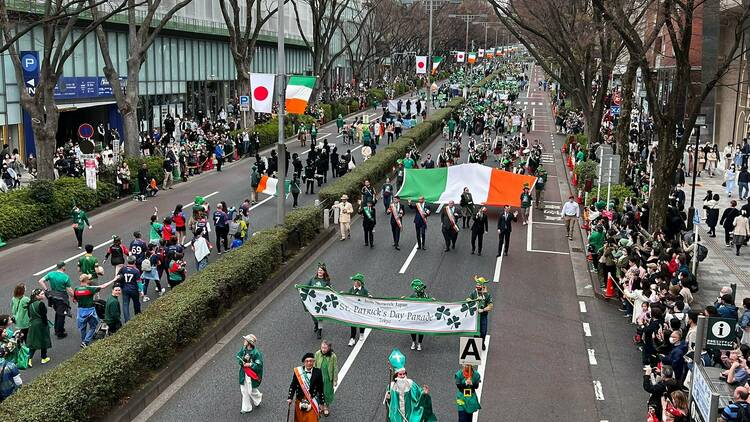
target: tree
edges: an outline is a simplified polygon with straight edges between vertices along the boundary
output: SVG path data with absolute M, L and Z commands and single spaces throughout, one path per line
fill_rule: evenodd
M 104 28 L 100 26 L 95 29 L 101 53 L 105 64 L 103 71 L 112 88 L 113 95 L 116 101 L 118 109 L 123 119 L 125 146 L 124 150 L 127 155 L 134 156 L 139 155 L 139 131 L 137 111 L 137 107 L 139 96 L 139 72 L 146 59 L 146 53 L 153 44 L 160 32 L 176 12 L 189 4 L 193 0 L 182 0 L 176 3 L 159 18 L 154 17 L 162 2 L 161 0 L 148 0 L 142 21 L 138 22 L 136 15 L 136 0 L 126 0 L 127 4 L 128 36 L 127 69 L 127 82 L 123 88 L 118 71 L 114 66 L 110 52 L 109 43 Z M 94 0 L 89 0 L 91 4 L 91 9 L 94 16 L 99 17 L 102 12 L 95 5 Z
M 735 7 L 727 8 L 722 19 L 734 22 L 734 29 L 727 52 L 723 57 L 719 57 L 715 73 L 702 75 L 702 81 L 695 81 L 691 54 L 694 48 L 694 24 L 706 10 L 702 8 L 709 3 L 698 0 L 655 0 L 646 2 L 640 7 L 647 8 L 656 18 L 655 23 L 644 31 L 640 27 L 642 22 L 633 19 L 626 4 L 619 0 L 593 0 L 593 4 L 603 17 L 622 37 L 632 60 L 637 61 L 645 89 L 650 112 L 654 121 L 657 144 L 657 155 L 653 168 L 653 184 L 649 197 L 650 208 L 649 229 L 653 231 L 664 228 L 667 221 L 668 203 L 674 175 L 687 146 L 702 104 L 728 69 L 731 63 L 747 51 L 739 51 L 743 32 L 748 31 L 749 3 L 737 0 Z M 659 38 L 670 46 L 667 50 L 667 57 L 673 61 L 674 76 L 665 89 L 660 90 L 655 64 L 650 60 L 651 48 Z M 677 132 L 679 125 L 683 128 L 681 137 Z
M 345 45 L 335 51 L 331 51 L 334 39 L 339 32 L 345 30 L 342 24 L 345 18 L 351 22 L 362 22 L 368 19 L 373 10 L 369 3 L 356 4 L 363 7 L 358 10 L 354 10 L 352 0 L 292 0 L 296 20 L 301 37 L 312 58 L 312 73 L 317 76 L 316 86 L 328 86 L 328 78 L 336 60 L 348 50 Z M 313 29 L 309 39 L 305 34 L 301 25 L 298 2 L 302 2 L 308 5 L 310 9 Z M 348 42 L 357 42 L 360 36 L 362 26 L 360 25 Z M 314 91 L 311 98 L 317 98 Z M 344 14 L 352 14 L 351 19 Z
M 256 45 L 261 29 L 272 16 L 278 11 L 278 7 L 272 9 L 269 5 L 264 6 L 262 0 L 219 0 L 223 18 L 229 32 L 230 50 L 236 67 L 238 87 L 244 93 L 250 92 L 250 77 Z M 250 121 L 250 130 L 254 129 L 254 111 L 251 106 Z M 243 11 L 246 16 L 242 20 Z
M 595 13 L 589 2 L 584 0 L 517 0 L 508 2 L 501 0 L 490 0 L 499 19 L 508 29 L 527 49 L 546 73 L 558 81 L 561 85 L 573 98 L 582 111 L 585 123 L 585 132 L 590 143 L 599 139 L 601 124 L 609 81 L 616 61 L 623 47 L 616 33 L 606 30 L 599 14 Z
M 345 49 L 352 67 L 353 79 L 360 80 L 366 70 L 379 61 L 382 51 L 377 47 L 383 42 L 387 30 L 387 26 L 381 26 L 382 22 L 380 22 L 373 16 L 368 16 L 368 18 L 360 22 L 349 22 L 341 31 L 346 44 Z M 376 4 L 371 7 L 374 9 L 380 9 L 380 5 L 391 2 L 391 0 L 379 0 Z M 359 32 L 359 42 L 352 42 Z M 352 27 L 361 29 L 351 31 Z
M 77 46 L 93 31 L 109 18 L 129 7 L 130 2 L 123 0 L 119 2 L 105 1 L 93 2 L 89 0 L 54 0 L 45 2 L 42 16 L 38 20 L 37 26 L 42 27 L 43 41 L 38 67 L 39 76 L 32 96 L 27 89 L 23 74 L 23 68 L 14 41 L 18 39 L 19 26 L 11 23 L 5 1 L 0 0 L 0 24 L 7 49 L 10 55 L 20 93 L 21 107 L 30 114 L 37 153 L 38 178 L 49 180 L 54 178 L 52 161 L 56 145 L 56 137 L 60 112 L 57 108 L 54 96 L 54 89 L 62 75 L 65 63 L 73 54 Z M 97 8 L 105 4 L 108 6 L 108 12 L 95 15 L 91 20 L 82 21 L 81 17 L 85 17 L 93 11 L 92 7 Z M 57 16 L 68 16 L 65 20 L 53 18 Z

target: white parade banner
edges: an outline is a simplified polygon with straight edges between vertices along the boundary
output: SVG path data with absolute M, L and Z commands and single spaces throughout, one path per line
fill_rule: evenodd
M 302 285 L 295 285 L 305 308 L 317 320 L 328 320 L 351 326 L 362 327 L 394 332 L 417 333 L 428 335 L 479 335 L 479 325 L 476 301 L 448 302 L 426 300 L 366 297 L 337 292 L 327 288 L 315 288 Z

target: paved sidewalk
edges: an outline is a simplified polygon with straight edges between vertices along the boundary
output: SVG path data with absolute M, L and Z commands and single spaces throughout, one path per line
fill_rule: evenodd
M 695 296 L 696 300 L 703 306 L 714 302 L 721 287 L 733 283 L 737 284 L 736 304 L 740 305 L 743 297 L 750 297 L 750 253 L 747 249 L 743 249 L 740 256 L 736 256 L 734 247 L 728 248 L 724 245 L 724 230 L 720 225 L 716 226 L 716 238 L 709 237 L 706 233 L 709 227 L 705 224 L 705 213 L 702 209 L 703 203 L 702 201 L 708 189 L 720 195 L 720 216 L 733 198 L 738 202 L 738 208 L 744 205 L 744 201 L 740 201 L 736 190 L 730 199 L 727 195 L 726 188 L 721 186 L 723 179 L 723 172 L 711 177 L 705 172 L 696 179 L 695 200 L 695 207 L 701 210 L 701 223 L 699 233 L 701 243 L 708 247 L 709 253 L 706 259 L 699 264 L 697 277 L 700 285 L 700 290 Z M 686 194 L 686 208 L 690 206 L 692 183 L 692 176 L 682 189 Z M 723 164 L 719 162 L 719 168 L 723 168 Z

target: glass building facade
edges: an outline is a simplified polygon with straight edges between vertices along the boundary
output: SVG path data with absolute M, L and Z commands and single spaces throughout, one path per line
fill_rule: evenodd
M 161 121 L 168 111 L 173 115 L 214 116 L 242 93 L 237 90 L 235 65 L 229 48 L 228 35 L 218 2 L 209 0 L 195 0 L 176 14 L 150 48 L 140 72 L 140 79 L 138 113 L 141 127 L 144 131 L 161 126 Z M 102 69 L 104 64 L 95 34 L 91 33 L 76 48 L 71 58 L 65 63 L 56 101 L 62 112 L 58 143 L 74 137 L 80 123 L 89 123 L 96 126 L 101 123 L 121 130 L 121 123 L 112 96 L 79 92 L 74 86 L 90 80 L 104 82 Z M 9 52 L 0 55 L 0 136 L 3 142 L 29 153 L 30 124 L 24 124 L 24 114 L 20 106 L 19 90 Z M 285 50 L 287 74 L 310 74 L 312 69 L 311 57 L 304 46 L 292 7 L 287 4 L 285 24 L 286 35 Z M 252 72 L 276 73 L 276 30 L 279 20 L 274 16 L 263 28 L 252 62 Z M 126 66 L 128 43 L 126 26 L 116 17 L 105 27 L 113 62 L 121 75 L 126 75 Z M 42 28 L 35 28 L 17 42 L 16 47 L 20 54 L 27 51 L 41 51 L 43 47 Z M 299 2 L 301 27 L 309 41 L 312 27 L 309 10 L 303 2 Z M 31 12 L 33 4 L 26 0 L 8 0 L 8 6 L 12 9 Z M 345 76 L 347 70 L 345 54 L 340 60 Z M 164 1 L 166 8 L 175 1 Z

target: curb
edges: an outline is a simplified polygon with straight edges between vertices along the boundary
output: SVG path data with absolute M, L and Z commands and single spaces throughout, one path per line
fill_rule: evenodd
M 336 226 L 331 225 L 328 229 L 322 229 L 321 233 L 291 259 L 282 264 L 280 268 L 254 291 L 238 302 L 213 324 L 205 329 L 205 333 L 178 354 L 171 364 L 164 368 L 151 374 L 151 381 L 133 394 L 125 403 L 112 409 L 106 415 L 93 419 L 101 421 L 124 422 L 133 420 L 155 399 L 175 381 L 203 355 L 218 342 L 227 332 L 247 315 L 248 310 L 253 308 L 266 298 L 269 294 L 295 272 L 331 238 L 336 234 Z

